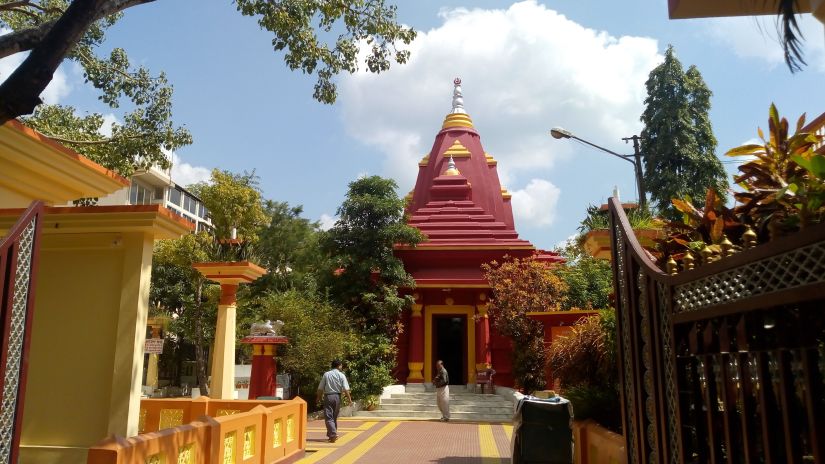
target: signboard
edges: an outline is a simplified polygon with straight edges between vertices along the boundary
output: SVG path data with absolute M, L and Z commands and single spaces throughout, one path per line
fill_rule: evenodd
M 164 339 L 160 338 L 153 338 L 151 339 L 146 339 L 144 347 L 144 353 L 153 354 L 162 354 L 163 350 Z

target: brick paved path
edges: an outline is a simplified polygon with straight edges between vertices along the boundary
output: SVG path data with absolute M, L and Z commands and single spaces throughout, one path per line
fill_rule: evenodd
M 374 421 L 339 419 L 339 440 L 333 444 L 327 442 L 323 421 L 312 421 L 308 423 L 307 456 L 298 463 L 337 463 L 341 464 L 360 463 L 390 464 L 395 463 L 485 464 L 501 464 L 510 462 L 510 440 L 512 433 L 512 424 L 465 423 L 457 422 L 444 423 L 436 421 Z

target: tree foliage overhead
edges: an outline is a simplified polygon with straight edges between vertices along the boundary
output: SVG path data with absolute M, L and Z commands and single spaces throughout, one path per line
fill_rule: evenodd
M 135 168 L 145 168 L 155 164 L 168 169 L 169 162 L 165 153 L 192 143 L 191 134 L 184 128 L 175 126 L 172 120 L 172 87 L 163 73 L 153 76 L 147 68 L 132 66 L 123 48 L 115 48 L 107 54 L 98 54 L 99 49 L 106 39 L 106 32 L 122 15 L 121 10 L 147 1 L 127 0 L 102 2 L 85 32 L 77 31 L 77 42 L 69 47 L 55 45 L 54 38 L 63 29 L 73 28 L 74 23 L 62 18 L 79 20 L 77 11 L 92 2 L 59 0 L 0 1 L 0 27 L 11 29 L 11 33 L 0 36 L 0 58 L 32 49 L 30 56 L 0 87 L 0 123 L 15 116 L 31 115 L 23 119 L 27 124 L 106 167 L 128 177 Z M 72 60 L 82 68 L 85 81 L 98 91 L 100 101 L 112 111 L 121 110 L 117 115 L 119 121 L 106 128 L 102 114 L 96 113 L 81 115 L 71 106 L 41 104 L 38 96 L 50 81 L 63 56 L 54 56 L 59 48 L 68 60 Z M 62 29 L 56 29 L 61 20 L 65 23 Z M 69 14 L 70 5 L 75 13 Z
M 641 150 L 644 155 L 645 172 L 644 182 L 653 202 L 664 216 L 674 219 L 679 215 L 670 208 L 672 198 L 690 198 L 698 206 L 704 203 L 704 195 L 709 187 L 723 195 L 728 186 L 724 169 L 715 153 L 716 143 L 708 116 L 711 92 L 707 87 L 696 67 L 692 65 L 686 73 L 670 45 L 665 55 L 665 61 L 651 72 L 646 84 L 648 94 L 641 119 L 645 126 L 641 134 Z
M 104 41 L 106 30 L 120 19 L 123 10 L 155 0 L 0 0 L 0 27 L 11 29 L 11 33 L 0 36 L 0 58 L 27 51 L 32 52 L 0 87 L 0 124 L 15 117 L 32 114 L 42 102 L 39 97 L 64 59 L 76 61 L 83 67 L 85 79 L 101 92 L 101 100 L 116 109 L 122 99 L 128 99 L 136 107 L 132 122 L 125 118 L 124 126 L 135 125 L 123 136 L 134 137 L 152 127 L 156 136 L 170 132 L 175 136 L 162 140 L 165 147 L 186 144 L 188 135 L 171 126 L 169 115 L 171 106 L 166 102 L 172 91 L 163 74 L 152 78 L 144 68 L 132 69 L 123 49 L 115 48 L 108 57 L 98 57 L 95 52 Z M 384 0 L 236 0 L 240 14 L 257 17 L 260 26 L 273 33 L 272 45 L 276 51 L 284 51 L 286 64 L 290 69 L 318 75 L 313 97 L 324 103 L 333 103 L 338 95 L 333 77 L 342 72 L 355 72 L 362 58 L 368 71 L 377 73 L 388 69 L 392 60 L 400 64 L 407 61 L 410 52 L 399 47 L 410 44 L 416 35 L 415 30 L 397 23 L 396 7 L 384 5 Z M 64 135 L 93 137 L 93 134 L 58 134 Z M 334 42 L 328 43 L 325 37 L 335 37 Z M 361 54 L 362 45 L 369 49 Z
M 392 59 L 402 65 L 409 57 L 409 51 L 398 48 L 397 44 L 409 45 L 417 34 L 413 29 L 397 24 L 396 9 L 394 5 L 386 6 L 384 0 L 236 0 L 238 10 L 244 15 L 257 17 L 260 26 L 274 34 L 272 45 L 276 51 L 286 51 L 284 58 L 287 65 L 291 70 L 300 70 L 307 74 L 317 73 L 318 78 L 315 87 L 313 97 L 322 103 L 333 103 L 337 96 L 337 88 L 331 78 L 343 71 L 353 73 L 358 70 L 359 53 L 364 44 L 369 48 L 363 56 L 367 71 L 378 73 L 388 70 Z M 337 35 L 334 43 L 327 43 L 319 39 L 316 27 L 326 35 Z

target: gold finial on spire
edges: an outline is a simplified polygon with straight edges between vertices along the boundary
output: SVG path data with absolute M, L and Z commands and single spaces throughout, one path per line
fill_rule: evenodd
M 455 176 L 460 174 L 459 170 L 457 168 L 452 156 L 450 156 L 447 169 L 444 173 L 444 175 L 449 176 Z

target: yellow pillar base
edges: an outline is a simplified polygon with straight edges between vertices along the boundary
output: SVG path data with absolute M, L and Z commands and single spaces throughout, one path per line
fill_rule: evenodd
M 422 373 L 424 362 L 409 362 L 408 365 L 409 371 L 409 375 L 407 381 L 409 383 L 420 383 L 424 381 L 424 378 Z

